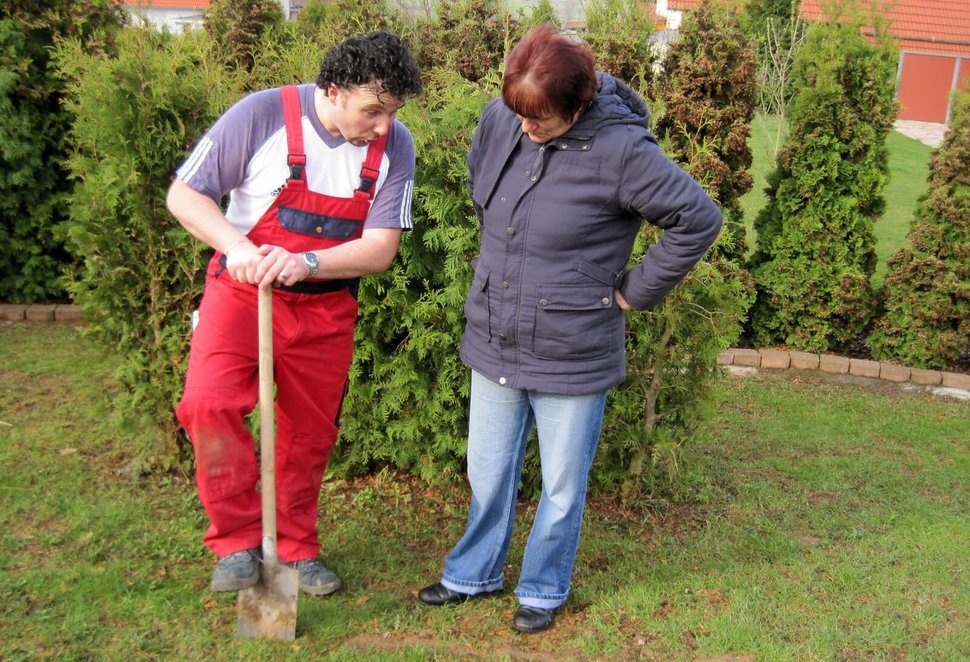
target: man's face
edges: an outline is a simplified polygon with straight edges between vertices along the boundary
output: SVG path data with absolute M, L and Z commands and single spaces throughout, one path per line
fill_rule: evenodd
M 355 87 L 348 90 L 339 88 L 331 84 L 326 93 L 326 117 L 322 118 L 327 129 L 332 135 L 339 135 L 355 146 L 363 146 L 380 138 L 388 133 L 399 109 L 404 106 L 404 101 L 394 97 L 383 91 L 379 84 L 373 84 Z

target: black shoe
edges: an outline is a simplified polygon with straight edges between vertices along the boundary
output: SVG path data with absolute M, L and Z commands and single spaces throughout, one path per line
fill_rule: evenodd
M 480 592 L 476 594 L 471 594 L 452 591 L 439 582 L 421 589 L 418 594 L 418 598 L 422 603 L 432 606 L 440 606 L 448 604 L 465 602 L 470 599 L 490 596 L 501 592 L 501 590 Z
M 513 623 L 514 628 L 520 632 L 533 633 L 544 631 L 551 627 L 554 621 L 554 609 L 546 609 L 535 607 L 520 605 L 514 614 Z

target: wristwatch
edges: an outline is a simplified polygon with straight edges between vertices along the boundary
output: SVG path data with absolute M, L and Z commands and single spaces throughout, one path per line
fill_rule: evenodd
M 317 255 L 312 252 L 306 252 L 302 254 L 303 260 L 309 271 L 308 270 L 307 278 L 312 278 L 317 275 L 319 268 L 319 261 Z

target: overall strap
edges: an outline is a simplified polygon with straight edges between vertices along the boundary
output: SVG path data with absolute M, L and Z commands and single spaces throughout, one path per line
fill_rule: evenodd
M 287 139 L 288 151 L 287 162 L 290 172 L 289 180 L 296 180 L 305 181 L 305 174 L 306 156 L 304 151 L 302 125 L 302 113 L 297 85 L 289 85 L 279 88 L 282 96 L 283 113 Z
M 373 190 L 380 173 L 380 165 L 384 154 L 389 132 L 370 144 L 365 161 L 362 166 L 360 175 L 361 181 L 360 187 L 354 191 L 354 197 L 360 199 L 369 200 L 373 198 Z

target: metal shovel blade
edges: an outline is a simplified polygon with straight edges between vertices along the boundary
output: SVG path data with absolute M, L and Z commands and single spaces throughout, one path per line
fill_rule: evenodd
M 237 612 L 237 637 L 288 640 L 295 640 L 296 626 L 299 574 L 297 570 L 283 565 L 278 562 L 262 563 L 260 579 L 257 584 L 238 593 Z

